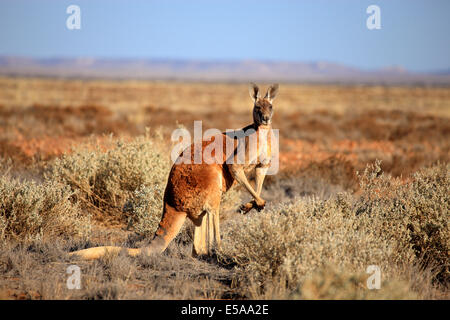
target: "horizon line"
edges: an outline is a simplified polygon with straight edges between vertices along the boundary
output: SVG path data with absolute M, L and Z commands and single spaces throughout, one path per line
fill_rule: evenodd
M 0 58 L 20 58 L 36 60 L 44 60 L 59 59 L 76 60 L 85 59 L 117 61 L 122 60 L 149 61 L 180 62 L 196 62 L 219 63 L 257 62 L 262 63 L 278 63 L 307 64 L 311 65 L 315 64 L 324 63 L 337 66 L 341 66 L 367 72 L 387 71 L 390 69 L 396 69 L 413 74 L 433 74 L 445 72 L 450 72 L 450 66 L 442 69 L 430 69 L 419 71 L 412 70 L 407 68 L 403 65 L 396 64 L 386 65 L 382 67 L 374 68 L 366 68 L 348 64 L 341 62 L 329 60 L 301 60 L 269 59 L 247 58 L 190 58 L 168 57 L 154 57 L 124 56 L 118 57 L 106 56 L 86 55 L 82 56 L 62 55 L 54 55 L 40 56 L 26 55 L 0 54 Z

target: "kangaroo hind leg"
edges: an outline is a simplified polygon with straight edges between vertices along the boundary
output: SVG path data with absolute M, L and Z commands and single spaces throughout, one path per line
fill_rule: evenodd
M 178 211 L 166 203 L 163 212 L 162 218 L 156 231 L 154 237 L 149 246 L 143 249 L 147 253 L 162 253 L 167 247 L 170 243 L 177 235 L 180 231 L 186 219 L 187 215 L 185 212 Z
M 201 217 L 197 221 L 193 221 L 195 226 L 194 231 L 193 256 L 210 255 L 214 249 L 220 246 L 220 237 L 219 214 L 219 208 L 205 210 Z

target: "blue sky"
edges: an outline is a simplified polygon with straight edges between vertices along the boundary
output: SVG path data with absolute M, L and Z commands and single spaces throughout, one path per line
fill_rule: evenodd
M 44 1 L 2 0 L 0 4 L 0 55 L 14 55 L 40 57 L 165 58 L 221 60 L 251 59 L 293 61 L 328 61 L 368 69 L 399 65 L 413 71 L 450 70 L 450 0 L 417 0 L 349 0 L 269 1 L 255 0 L 199 1 L 195 0 L 183 1 L 166 0 L 150 1 L 112 1 L 94 0 L 80 1 L 50 0 Z M 81 7 L 81 30 L 70 30 L 66 29 L 67 8 L 71 3 Z M 381 10 L 381 30 L 367 30 L 366 25 L 367 16 L 366 9 L 371 4 L 377 4 Z

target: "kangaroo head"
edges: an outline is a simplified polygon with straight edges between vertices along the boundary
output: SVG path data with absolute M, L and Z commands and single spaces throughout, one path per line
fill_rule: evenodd
M 266 94 L 263 99 L 260 97 L 259 90 L 258 86 L 256 84 L 252 83 L 249 88 L 250 95 L 254 102 L 253 115 L 254 123 L 258 125 L 270 125 L 272 121 L 273 111 L 272 103 L 278 92 L 278 88 L 279 88 L 278 84 L 274 84 L 269 87 Z

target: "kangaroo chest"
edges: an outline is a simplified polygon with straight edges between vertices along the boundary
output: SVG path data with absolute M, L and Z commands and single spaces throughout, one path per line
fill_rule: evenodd
M 270 131 L 267 129 L 263 129 L 252 132 L 245 136 L 245 157 L 244 170 L 247 172 L 253 169 L 259 164 L 263 163 L 267 163 L 270 159 Z

